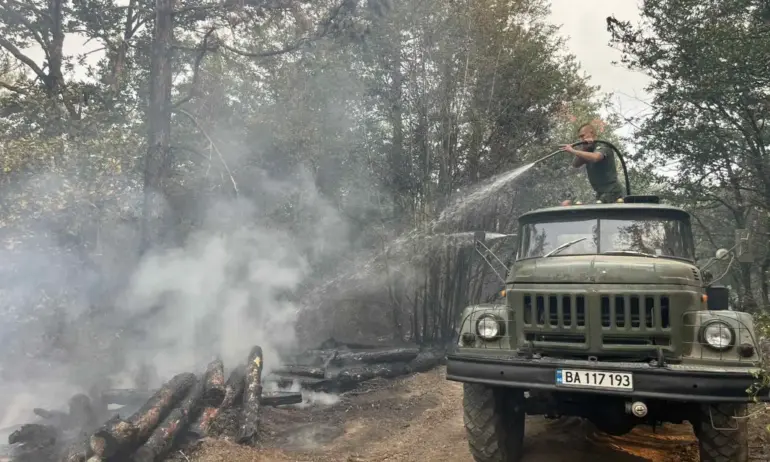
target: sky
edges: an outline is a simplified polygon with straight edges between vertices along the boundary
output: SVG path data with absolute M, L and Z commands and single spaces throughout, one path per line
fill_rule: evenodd
M 619 20 L 628 20 L 635 24 L 639 19 L 639 0 L 551 0 L 551 22 L 561 26 L 561 35 L 566 38 L 566 46 L 579 62 L 584 72 L 589 75 L 591 84 L 600 86 L 602 92 L 614 94 L 612 100 L 616 110 L 627 117 L 633 117 L 644 114 L 649 109 L 645 101 L 650 101 L 650 95 L 644 91 L 650 80 L 642 73 L 628 70 L 611 62 L 620 60 L 620 53 L 608 45 L 610 35 L 606 28 L 606 18 L 613 15 Z M 633 127 L 627 123 L 620 131 L 623 136 L 632 135 Z

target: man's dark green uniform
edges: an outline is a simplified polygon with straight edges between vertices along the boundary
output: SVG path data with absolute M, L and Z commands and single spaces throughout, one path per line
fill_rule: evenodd
M 603 203 L 608 203 L 615 202 L 624 195 L 623 189 L 618 181 L 614 151 L 610 148 L 598 143 L 593 151 L 603 154 L 603 159 L 597 162 L 586 162 L 585 166 L 590 184 L 597 194 L 596 198 Z

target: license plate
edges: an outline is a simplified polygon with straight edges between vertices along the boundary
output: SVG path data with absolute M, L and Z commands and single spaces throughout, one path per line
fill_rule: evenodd
M 560 386 L 580 388 L 612 389 L 617 390 L 633 390 L 633 375 L 628 373 L 588 370 L 562 369 L 556 369 L 556 385 Z

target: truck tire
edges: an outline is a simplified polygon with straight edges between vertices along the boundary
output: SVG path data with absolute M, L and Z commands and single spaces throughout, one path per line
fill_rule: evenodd
M 734 419 L 733 416 L 747 416 L 747 404 L 728 404 L 703 405 L 699 406 L 699 415 L 693 427 L 699 443 L 700 457 L 700 462 L 748 462 L 748 433 L 747 422 L 745 418 Z
M 465 383 L 464 387 L 463 404 L 463 418 L 470 450 L 475 462 L 517 462 L 521 459 L 525 424 L 525 414 L 520 404 L 523 398 L 523 393 L 515 390 L 496 389 L 482 385 Z

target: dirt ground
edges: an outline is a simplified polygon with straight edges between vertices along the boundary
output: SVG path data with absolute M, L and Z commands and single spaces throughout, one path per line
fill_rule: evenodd
M 291 461 L 314 462 L 400 462 L 421 461 L 472 462 L 465 439 L 462 416 L 462 385 L 445 380 L 445 368 L 392 381 L 371 381 L 364 388 L 338 397 L 318 395 L 313 398 L 321 403 L 303 408 L 266 408 L 263 415 L 262 448 L 252 449 L 220 441 L 204 441 L 175 455 L 174 460 L 205 462 L 280 462 Z M 689 425 L 665 426 L 654 431 L 649 427 L 639 427 L 624 437 L 612 437 L 597 431 L 579 419 L 548 420 L 538 417 L 528 417 L 524 462 L 582 462 L 691 462 L 699 460 L 697 445 Z M 770 439 L 764 427 L 770 423 L 765 411 L 752 419 L 751 460 L 770 461 Z

